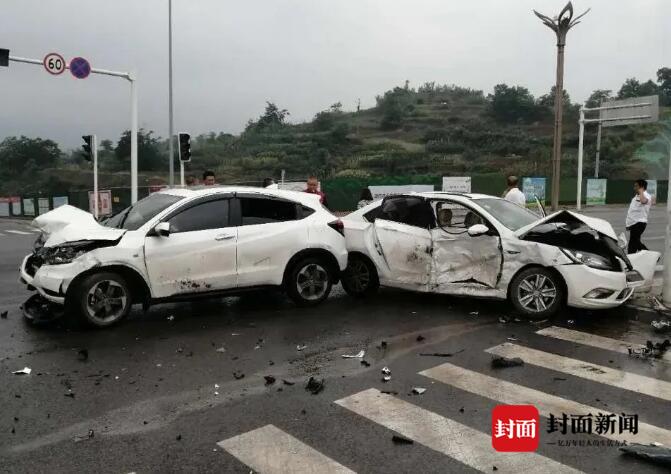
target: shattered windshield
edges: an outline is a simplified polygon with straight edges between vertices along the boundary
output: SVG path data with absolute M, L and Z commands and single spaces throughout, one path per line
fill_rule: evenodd
M 509 201 L 502 199 L 489 198 L 487 199 L 478 199 L 476 203 L 486 210 L 502 224 L 510 230 L 515 231 L 540 219 L 537 216 L 527 209 L 521 207 Z
M 135 204 L 125 209 L 103 222 L 104 226 L 129 230 L 136 230 L 159 213 L 184 197 L 168 194 L 158 193 L 149 196 L 139 201 Z

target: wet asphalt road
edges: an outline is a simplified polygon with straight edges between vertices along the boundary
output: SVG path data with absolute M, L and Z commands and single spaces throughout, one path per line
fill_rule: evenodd
M 328 302 L 316 309 L 297 309 L 278 294 L 260 293 L 215 301 L 158 306 L 143 314 L 137 309 L 122 325 L 103 331 L 68 330 L 57 325 L 35 328 L 24 323 L 17 307 L 28 295 L 16 281 L 16 266 L 31 246 L 34 236 L 2 233 L 9 223 L 0 224 L 0 310 L 10 312 L 0 323 L 0 470 L 4 472 L 247 472 L 270 461 L 280 465 L 301 456 L 300 445 L 292 444 L 273 452 L 260 436 L 247 441 L 258 457 L 242 460 L 216 444 L 271 424 L 333 462 L 358 472 L 484 472 L 520 472 L 505 466 L 507 457 L 475 459 L 471 451 L 495 456 L 490 442 L 492 408 L 505 396 L 530 388 L 538 390 L 534 405 L 554 395 L 567 402 L 566 413 L 571 414 L 576 402 L 598 410 L 639 415 L 639 433 L 629 440 L 648 439 L 651 433 L 671 446 L 671 361 L 635 359 L 617 350 L 591 347 L 597 339 L 580 344 L 538 334 L 539 329 L 556 326 L 629 343 L 661 339 L 648 325 L 658 315 L 627 308 L 597 313 L 565 310 L 554 320 L 536 324 L 521 321 L 499 322 L 499 317 L 512 314 L 507 304 L 385 290 L 367 302 L 348 299 L 338 287 Z M 572 468 L 587 472 L 666 472 L 656 465 L 622 456 L 615 447 L 560 447 L 567 440 L 605 440 L 595 435 L 546 433 L 546 418 L 541 417 L 538 455 L 562 469 Z M 453 423 L 448 430 L 418 417 L 403 421 L 404 410 L 397 411 L 385 400 L 381 407 L 359 402 L 360 414 L 333 402 L 350 399 L 370 389 L 398 392 L 394 397 Z M 509 343 L 549 354 L 549 360 L 525 355 L 525 366 L 495 370 L 486 349 Z M 447 364 L 463 376 L 440 381 L 418 373 Z M 303 388 L 310 375 L 324 380 L 325 389 L 315 396 Z M 397 431 L 417 441 L 412 445 L 395 445 L 390 438 Z M 560 355 L 580 361 L 577 366 L 549 367 Z M 460 445 L 458 452 L 447 453 L 430 441 L 449 438 L 448 446 Z M 357 359 L 342 359 L 341 354 L 352 354 L 364 349 L 368 368 Z M 539 472 L 537 458 L 520 461 L 531 472 Z M 386 366 L 391 369 L 392 381 L 382 383 L 380 370 Z M 26 366 L 34 371 L 26 377 L 10 373 Z M 428 389 L 422 396 L 409 394 L 416 385 Z M 489 376 L 498 384 L 495 391 L 480 378 Z M 78 360 L 78 350 L 88 349 L 87 361 Z M 450 357 L 419 356 L 436 352 L 454 354 Z M 272 375 L 277 381 L 267 386 L 263 376 Z

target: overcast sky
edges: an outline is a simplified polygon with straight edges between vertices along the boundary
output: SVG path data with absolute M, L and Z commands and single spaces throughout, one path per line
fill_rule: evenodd
M 248 119 L 258 117 L 268 99 L 289 110 L 293 123 L 310 119 L 315 113 L 340 100 L 346 110 L 353 110 L 359 97 L 364 108 L 375 104 L 375 95 L 409 80 L 414 88 L 427 80 L 473 87 L 489 93 L 497 82 L 527 86 L 536 96 L 547 92 L 555 81 L 555 35 L 531 13 L 533 8 L 555 16 L 566 0 L 173 0 L 175 129 L 194 134 L 214 131 L 240 133 Z M 80 55 L 90 60 L 93 67 L 137 72 L 140 125 L 165 137 L 168 131 L 167 66 L 167 0 L 3 0 L 0 9 L 0 47 L 9 48 L 12 55 L 41 59 L 47 52 L 59 52 L 67 59 Z M 67 72 L 55 78 L 38 66 L 11 63 L 9 68 L 0 68 L 0 137 L 22 134 L 52 138 L 66 148 L 79 146 L 81 134 L 90 133 L 116 141 L 121 131 L 130 125 L 129 85 L 121 79 L 93 75 L 84 80 L 76 80 Z M 592 11 L 568 34 L 565 85 L 573 100 L 584 100 L 594 88 L 618 89 L 626 77 L 653 78 L 658 67 L 671 65 L 667 19 L 671 18 L 671 0 L 575 0 L 577 13 L 591 6 Z

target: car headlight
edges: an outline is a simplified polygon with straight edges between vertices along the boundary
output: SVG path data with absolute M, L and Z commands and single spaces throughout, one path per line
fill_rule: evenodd
M 55 247 L 43 248 L 38 252 L 46 264 L 51 265 L 55 265 L 71 263 L 75 259 L 94 248 L 92 241 L 79 241 L 77 242 L 67 243 Z
M 593 268 L 605 270 L 613 270 L 612 262 L 608 259 L 593 253 L 581 251 L 562 248 L 561 250 L 572 260 L 577 263 L 583 264 Z

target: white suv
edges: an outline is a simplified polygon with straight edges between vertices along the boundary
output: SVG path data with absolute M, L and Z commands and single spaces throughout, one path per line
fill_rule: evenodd
M 33 224 L 44 232 L 33 253 L 24 258 L 21 268 L 21 280 L 40 294 L 33 297 L 66 307 L 81 320 L 95 326 L 110 326 L 127 315 L 133 303 L 149 304 L 207 296 L 220 296 L 250 288 L 281 287 L 298 305 L 315 305 L 326 299 L 348 261 L 342 222 L 322 206 L 317 195 L 297 192 L 243 187 L 217 187 L 198 189 L 172 189 L 153 194 L 100 224 L 96 222 L 91 214 L 70 206 L 64 206 L 36 218 Z M 38 317 L 31 309 L 45 307 L 34 302 L 23 306 L 27 318 Z

